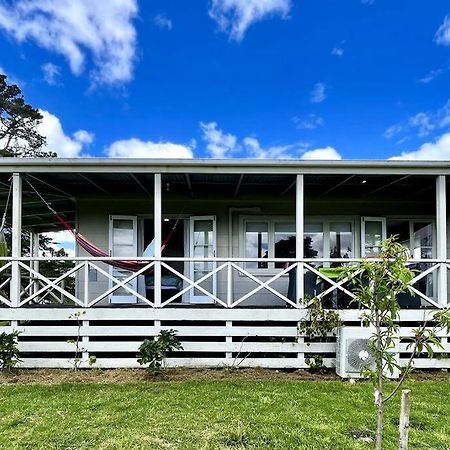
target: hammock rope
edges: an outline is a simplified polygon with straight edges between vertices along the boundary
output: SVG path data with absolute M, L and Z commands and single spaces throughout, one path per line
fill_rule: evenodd
M 12 182 L 10 179 L 10 184 L 7 199 L 0 226 L 0 256 L 5 257 L 9 256 L 9 251 L 4 230 L 8 210 L 11 197 L 12 189 Z M 6 261 L 0 261 L 0 267 L 3 267 L 6 263 Z
M 46 206 L 54 215 L 58 222 L 68 231 L 73 235 L 78 245 L 80 245 L 86 252 L 95 257 L 105 258 L 109 258 L 110 254 L 90 241 L 80 233 L 57 212 L 51 205 L 37 190 L 26 177 L 25 179 L 31 188 Z M 136 272 L 148 265 L 150 261 L 134 261 L 119 260 L 115 261 L 105 261 L 105 263 L 118 268 Z M 176 229 L 182 214 L 180 213 L 175 222 L 175 223 L 163 241 L 161 248 L 161 253 L 167 247 Z

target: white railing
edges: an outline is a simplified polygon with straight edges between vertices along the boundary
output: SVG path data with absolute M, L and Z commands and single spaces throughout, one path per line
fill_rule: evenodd
M 134 297 L 142 304 L 157 308 L 180 302 L 194 290 L 217 305 L 226 308 L 245 306 L 245 302 L 255 298 L 263 292 L 272 299 L 294 308 L 306 308 L 308 293 L 304 289 L 304 277 L 309 271 L 315 278 L 316 285 L 323 285 L 315 296 L 324 299 L 328 296 L 340 293 L 350 301 L 354 296 L 348 284 L 350 278 L 331 278 L 321 271 L 321 267 L 351 264 L 361 260 L 345 258 L 301 258 L 191 258 L 165 257 L 148 259 L 140 257 L 120 258 L 121 261 L 140 261 L 143 265 L 138 272 L 125 272 L 126 276 L 120 279 L 112 273 L 107 262 L 119 261 L 119 258 L 70 257 L 58 257 L 52 258 L 34 257 L 8 258 L 2 257 L 0 263 L 0 303 L 10 307 L 19 307 L 30 304 L 64 303 L 85 308 L 96 306 L 107 300 L 119 289 Z M 420 265 L 424 267 L 410 283 L 411 288 L 418 298 L 435 307 L 447 306 L 447 299 L 438 299 L 434 293 L 438 292 L 436 279 L 447 272 L 439 268 L 450 269 L 450 260 L 418 259 L 407 262 L 416 267 Z M 133 287 L 134 280 L 150 272 L 156 274 L 161 272 L 154 269 L 158 267 L 182 280 L 182 287 L 157 303 L 157 296 L 148 298 L 145 290 Z M 69 262 L 73 266 L 57 277 L 44 276 L 39 270 L 39 263 L 60 262 Z M 209 263 L 212 269 L 197 279 L 191 279 L 189 265 Z M 431 293 L 421 291 L 415 285 L 429 276 L 433 277 Z M 20 280 L 13 280 L 12 264 L 19 264 Z M 220 289 L 208 289 L 205 284 L 213 279 L 213 286 L 218 278 L 220 278 Z M 295 283 L 297 295 L 293 297 L 287 293 L 289 282 Z M 12 283 L 20 283 L 20 298 L 14 298 L 15 289 L 11 289 Z M 249 264 L 266 265 L 266 269 L 248 269 Z M 183 271 L 177 270 L 172 266 L 176 264 L 185 266 Z M 297 271 L 296 276 L 287 281 L 290 271 Z M 101 277 L 102 281 L 91 281 L 92 273 L 96 278 Z M 274 269 L 276 263 L 286 266 L 282 269 Z M 73 290 L 67 286 L 77 286 Z M 239 291 L 234 288 L 239 285 Z

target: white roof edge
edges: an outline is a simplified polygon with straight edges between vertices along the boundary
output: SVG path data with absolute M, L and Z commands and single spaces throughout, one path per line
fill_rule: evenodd
M 60 158 L 6 158 L 0 158 L 0 173 L 13 172 L 78 172 L 82 171 L 97 172 L 116 172 L 159 173 L 182 172 L 188 170 L 193 173 L 261 173 L 261 169 L 276 173 L 350 173 L 388 173 L 425 174 L 450 174 L 450 161 L 367 160 L 306 160 L 292 159 L 286 160 L 242 159 L 158 159 L 110 158 L 76 158 L 72 159 Z

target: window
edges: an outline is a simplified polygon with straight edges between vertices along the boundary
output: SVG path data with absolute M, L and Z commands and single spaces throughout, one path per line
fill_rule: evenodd
M 434 251 L 433 245 L 434 241 L 434 225 L 432 220 L 418 219 L 387 219 L 387 236 L 397 236 L 400 243 L 410 250 L 411 258 L 414 259 L 433 259 Z
M 404 246 L 409 249 L 412 260 L 424 260 L 431 259 L 435 256 L 434 246 L 434 224 L 432 220 L 420 219 L 387 219 L 387 236 L 397 236 L 400 243 Z M 435 294 L 436 272 L 428 274 L 415 283 L 414 287 L 427 296 L 433 298 Z M 432 267 L 432 264 L 423 261 L 419 262 L 410 262 L 412 263 L 408 266 L 418 274 Z
M 244 256 L 247 258 L 295 258 L 295 223 L 279 219 L 246 219 L 244 222 L 244 238 L 245 252 Z M 246 269 L 266 269 L 283 268 L 284 263 L 254 262 L 246 262 Z
M 260 218 L 243 218 L 243 222 L 242 256 L 249 258 L 296 258 L 296 235 L 294 218 Z M 316 220 L 306 220 L 304 226 L 304 258 L 354 258 L 354 221 L 346 219 L 331 219 L 321 218 Z M 247 262 L 245 268 L 250 269 L 265 269 L 269 270 L 280 269 L 284 268 L 284 262 Z

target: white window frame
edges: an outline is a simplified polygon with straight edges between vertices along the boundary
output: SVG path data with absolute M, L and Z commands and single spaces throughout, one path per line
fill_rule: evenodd
M 130 220 L 133 224 L 133 238 L 134 246 L 133 250 L 134 254 L 129 257 L 137 256 L 138 244 L 137 215 L 109 215 L 109 254 L 112 255 L 113 243 L 113 229 L 112 225 L 115 220 Z M 136 296 L 127 291 L 127 294 L 123 295 L 115 295 L 115 292 L 109 295 L 109 303 L 114 304 L 133 304 L 138 303 Z M 129 284 L 131 284 L 131 288 L 136 291 L 138 290 L 138 281 L 136 276 Z M 109 268 L 109 272 L 111 276 L 115 276 L 115 271 L 122 270 L 110 265 Z M 110 278 L 108 281 L 109 288 L 113 288 L 113 282 Z
M 385 221 L 394 220 L 400 220 L 407 221 L 409 226 L 409 248 L 411 260 L 414 260 L 414 223 L 423 223 L 425 224 L 430 223 L 432 226 L 432 239 L 433 243 L 432 248 L 432 259 L 436 259 L 437 249 L 437 237 L 436 222 L 434 217 L 430 216 L 421 216 L 417 217 L 405 216 L 387 216 Z
M 274 258 L 274 245 L 275 223 L 291 223 L 295 226 L 295 215 L 290 216 L 246 215 L 242 215 L 239 219 L 239 256 L 245 259 L 245 236 L 246 224 L 249 222 L 268 222 L 268 236 L 269 258 Z M 329 243 L 330 223 L 350 223 L 352 228 L 353 240 L 353 250 L 355 258 L 359 257 L 359 247 L 357 244 L 359 241 L 359 227 L 355 226 L 359 221 L 357 216 L 306 216 L 304 224 L 321 223 L 323 227 L 324 238 L 323 241 L 323 257 L 328 258 L 330 247 Z M 262 275 L 275 275 L 283 269 L 270 267 L 266 268 L 246 268 L 247 272 Z
M 360 244 L 361 242 L 360 248 L 361 256 L 365 258 L 365 226 L 366 222 L 376 222 L 381 223 L 382 230 L 382 234 L 381 239 L 382 241 L 386 239 L 387 235 L 387 230 L 386 217 L 378 216 L 361 216 L 361 237 Z

